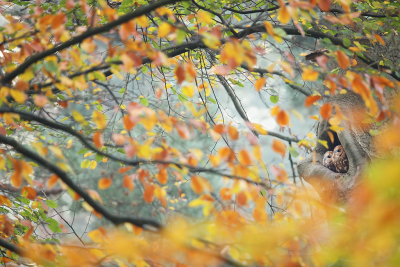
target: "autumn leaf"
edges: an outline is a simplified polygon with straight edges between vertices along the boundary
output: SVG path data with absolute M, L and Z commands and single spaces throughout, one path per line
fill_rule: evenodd
M 374 35 L 374 37 L 379 41 L 377 42 L 381 43 L 381 45 L 385 46 L 385 42 L 381 36 L 377 34 Z
M 305 101 L 305 105 L 306 107 L 310 107 L 311 105 L 323 97 L 316 95 L 314 96 L 308 96 Z
M 277 121 L 280 126 L 285 126 L 289 124 L 290 119 L 289 115 L 286 111 L 282 110 L 280 110 L 277 115 Z
M 332 107 L 330 103 L 327 103 L 325 104 L 321 107 L 320 112 L 321 115 L 324 120 L 328 120 L 330 118 L 332 111 Z
M 54 175 L 51 175 L 48 179 L 47 185 L 50 190 L 56 183 L 57 183 L 59 178 L 58 177 L 56 174 L 52 174 Z
M 330 10 L 330 8 L 332 0 L 319 0 L 318 3 L 318 5 L 321 11 L 325 12 L 329 12 Z
M 153 185 L 149 184 L 148 183 L 145 187 L 144 194 L 144 199 L 147 203 L 151 203 L 153 201 L 155 188 Z
M 308 68 L 303 68 L 302 79 L 305 81 L 314 81 L 318 78 L 319 74 L 318 72 L 312 69 Z
M 185 71 L 182 65 L 179 64 L 175 70 L 175 75 L 177 76 L 177 80 L 178 84 L 181 84 L 185 79 Z
M 192 189 L 196 194 L 200 194 L 204 192 L 208 192 L 211 188 L 211 186 L 209 182 L 204 178 L 198 175 L 195 175 L 191 177 L 191 187 Z
M 219 194 L 220 192 L 220 195 L 221 199 L 227 201 L 231 199 L 232 197 L 232 193 L 230 189 L 225 187 L 223 188 L 221 188 Z
M 211 24 L 213 22 L 211 17 L 209 13 L 204 11 L 201 11 L 197 12 L 197 13 L 196 17 L 200 23 Z
M 132 180 L 132 177 L 128 175 L 124 175 L 123 182 L 123 186 L 124 188 L 128 188 L 131 191 L 135 190 L 134 189 L 134 184 Z
M 239 138 L 239 134 L 236 128 L 232 126 L 228 126 L 227 129 L 228 127 L 228 133 L 231 139 L 233 140 L 237 140 Z
M 101 148 L 103 146 L 104 142 L 103 140 L 103 136 L 102 132 L 98 131 L 94 133 L 93 138 L 93 142 L 97 148 Z
M 245 149 L 239 151 L 238 158 L 239 162 L 243 165 L 250 165 L 252 163 L 250 155 Z
M 112 180 L 109 178 L 101 178 L 98 182 L 98 187 L 101 191 L 102 190 L 109 188 L 112 184 Z
M 286 153 L 286 145 L 282 142 L 276 139 L 274 139 L 272 145 L 272 147 L 273 151 L 279 154 L 284 158 Z
M 34 188 L 28 186 L 24 186 L 21 191 L 21 195 L 31 200 L 34 200 L 36 197 L 36 193 L 35 189 L 32 189 Z
M 266 82 L 266 81 L 265 77 L 262 77 L 256 81 L 254 85 L 256 90 L 259 91 L 265 86 Z
M 42 108 L 47 104 L 48 100 L 48 98 L 46 96 L 42 95 L 35 95 L 34 97 L 34 101 L 35 105 L 36 105 L 41 108 Z
M 157 175 L 156 176 L 158 181 L 163 185 L 167 183 L 168 179 L 168 174 L 166 169 L 161 169 Z
M 278 20 L 283 24 L 287 24 L 290 20 L 291 16 L 290 18 L 290 14 L 288 10 L 288 9 L 285 4 L 283 5 L 281 5 L 280 9 L 278 11 Z
M 6 205 L 11 208 L 12 207 L 12 203 L 11 202 L 6 196 L 2 195 L 0 195 L 0 205 Z
M 345 53 L 340 50 L 336 51 L 335 53 L 337 57 L 337 60 L 339 64 L 340 68 L 345 69 L 347 69 L 350 64 L 350 61 L 348 57 Z
M 167 22 L 163 22 L 159 25 L 158 30 L 158 36 L 159 38 L 163 38 L 167 36 L 171 31 L 172 30 L 172 26 L 168 23 Z
M 86 126 L 88 123 L 85 119 L 82 114 L 77 111 L 73 110 L 72 113 L 72 117 L 73 115 L 74 120 L 81 124 L 82 126 Z
M 104 115 L 100 112 L 96 110 L 93 113 L 92 117 L 94 122 L 95 122 L 98 128 L 99 129 L 101 130 L 105 128 L 107 124 Z

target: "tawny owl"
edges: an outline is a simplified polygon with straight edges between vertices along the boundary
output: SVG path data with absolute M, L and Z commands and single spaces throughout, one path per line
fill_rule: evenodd
M 333 153 L 332 151 L 328 151 L 324 154 L 323 161 L 323 166 L 324 166 L 335 172 L 336 172 L 336 168 L 333 161 Z
M 336 172 L 340 173 L 344 173 L 348 171 L 349 165 L 348 157 L 347 156 L 342 146 L 340 145 L 338 146 L 336 146 L 333 151 L 333 157 L 332 155 L 333 162 L 336 168 Z

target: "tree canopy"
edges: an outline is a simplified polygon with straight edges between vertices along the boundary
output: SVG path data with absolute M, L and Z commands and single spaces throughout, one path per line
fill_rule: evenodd
M 13 0 L 1 2 L 0 63 L 0 171 L 2 175 L 0 198 L 0 260 L 4 265 L 89 266 L 107 265 L 132 266 L 368 266 L 398 266 L 400 259 L 399 249 L 400 195 L 399 137 L 400 39 L 400 2 L 364 0 L 245 1 L 109 0 Z M 338 145 L 343 145 L 356 172 L 346 179 L 346 185 L 340 184 L 337 173 L 324 168 L 330 178 L 316 172 L 311 176 L 319 181 L 314 190 L 297 171 L 296 165 L 305 158 L 323 168 L 318 154 Z M 374 150 L 368 156 L 368 165 L 356 164 L 339 135 L 350 128 L 361 145 L 354 124 L 369 136 Z M 345 203 L 334 195 L 350 184 Z M 360 113 L 352 99 L 360 99 L 364 108 Z M 344 101 L 350 107 L 342 112 Z

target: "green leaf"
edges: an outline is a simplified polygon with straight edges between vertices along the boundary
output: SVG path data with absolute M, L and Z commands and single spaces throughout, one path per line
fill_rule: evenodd
M 216 104 L 216 101 L 212 98 L 208 98 L 208 100 L 214 104 Z
M 142 97 L 141 99 L 140 97 L 140 103 L 145 106 L 147 107 L 149 104 L 148 100 L 146 98 Z
M 270 101 L 274 104 L 276 104 L 279 100 L 279 96 L 277 95 L 273 95 L 270 97 Z
M 344 37 L 343 40 L 344 45 L 347 47 L 349 47 L 351 44 L 351 42 L 348 38 Z
M 86 148 L 82 149 L 76 154 L 84 154 L 88 152 L 90 150 Z
M 147 66 L 144 65 L 142 68 L 142 71 L 145 75 L 148 71 L 148 70 Z
M 55 219 L 51 218 L 48 218 L 44 220 L 50 225 L 59 225 L 59 224 Z
M 95 160 L 98 162 L 102 160 L 103 158 L 103 156 L 99 154 L 96 154 L 95 156 Z
M 380 133 L 380 131 L 371 129 L 369 132 L 370 135 L 373 136 L 381 134 Z
M 122 94 L 120 95 L 124 94 L 125 90 L 125 88 L 121 88 L 119 91 L 119 94 Z
M 52 72 L 56 72 L 58 71 L 58 67 L 56 63 L 53 61 L 49 61 L 45 63 L 44 66 L 47 71 Z
M 52 232 L 57 233 L 61 233 L 62 231 L 62 229 L 57 225 L 48 225 L 48 227 Z
M 57 208 L 57 205 L 55 201 L 51 200 L 46 200 L 47 207 L 48 206 L 52 208 Z
M 118 149 L 117 150 L 117 151 L 123 154 L 125 154 L 125 153 L 124 149 L 120 148 Z
M 291 148 L 290 146 L 289 151 L 292 157 L 298 157 L 299 155 L 299 153 L 298 153 L 296 148 L 292 147 Z
M 178 94 L 178 96 L 179 100 L 183 103 L 187 101 L 186 95 L 185 97 L 183 94 Z

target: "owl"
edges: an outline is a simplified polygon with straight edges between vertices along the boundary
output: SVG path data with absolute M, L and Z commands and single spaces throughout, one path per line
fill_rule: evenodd
M 345 173 L 347 172 L 349 167 L 349 163 L 348 158 L 342 146 L 341 145 L 334 147 L 332 159 L 334 164 L 336 168 L 336 172 L 341 173 Z
M 333 153 L 332 151 L 328 151 L 324 154 L 323 161 L 323 166 L 324 166 L 333 171 L 336 172 L 336 168 L 333 161 Z

